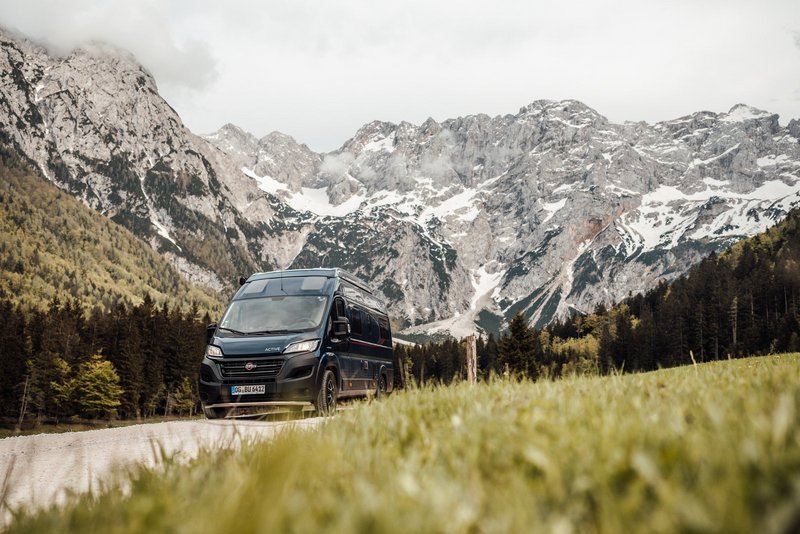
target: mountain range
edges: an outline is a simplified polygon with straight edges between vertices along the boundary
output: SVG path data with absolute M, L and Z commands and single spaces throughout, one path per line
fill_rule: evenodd
M 422 124 L 371 122 L 332 153 L 318 153 L 277 131 L 259 138 L 231 124 L 203 137 L 192 133 L 158 92 L 154 78 L 127 53 L 97 43 L 60 57 L 27 40 L 0 30 L 0 134 L 46 178 L 148 242 L 190 280 L 226 294 L 239 274 L 278 268 L 341 266 L 365 278 L 387 301 L 396 326 L 408 334 L 450 333 L 459 337 L 478 328 L 495 332 L 519 310 L 536 326 L 621 299 L 677 277 L 704 256 L 769 227 L 800 203 L 800 121 L 781 124 L 777 115 L 740 104 L 725 113 L 702 112 L 652 125 L 641 122 L 614 123 L 580 101 L 538 101 L 505 116 L 474 115 L 438 122 L 430 118 Z

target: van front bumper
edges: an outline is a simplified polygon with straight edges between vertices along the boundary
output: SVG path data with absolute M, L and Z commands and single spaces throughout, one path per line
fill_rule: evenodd
M 285 357 L 227 357 L 211 359 L 206 357 L 201 361 L 199 379 L 199 393 L 201 402 L 205 408 L 227 408 L 253 406 L 304 406 L 312 403 L 316 396 L 318 387 L 319 359 L 315 353 L 302 353 Z M 234 394 L 234 386 L 263 386 L 263 393 L 241 394 Z

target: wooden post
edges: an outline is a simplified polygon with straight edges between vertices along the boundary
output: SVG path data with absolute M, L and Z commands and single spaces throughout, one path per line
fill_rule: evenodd
M 21 431 L 21 426 L 23 422 L 24 417 L 27 405 L 27 395 L 29 379 L 29 376 L 26 376 L 20 412 L 20 415 L 17 427 L 17 431 Z
M 477 368 L 476 345 L 476 339 L 474 335 L 471 335 L 466 338 L 466 352 L 467 366 L 468 382 L 474 385 L 477 381 Z
M 171 395 L 171 391 L 172 390 L 168 389 L 166 399 L 164 417 L 166 417 L 169 415 L 170 405 Z

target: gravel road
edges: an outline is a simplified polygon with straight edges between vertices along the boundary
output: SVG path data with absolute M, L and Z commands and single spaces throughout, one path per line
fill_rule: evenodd
M 286 421 L 206 420 L 176 421 L 69 433 L 22 436 L 0 439 L 0 497 L 5 496 L 5 503 L 0 514 L 0 529 L 9 522 L 11 509 L 40 507 L 63 502 L 70 491 L 82 493 L 100 488 L 102 484 L 135 464 L 158 466 L 162 448 L 166 455 L 176 455 L 187 460 L 196 456 L 201 449 L 234 446 L 245 438 L 266 439 L 289 427 L 308 428 L 318 425 L 321 418 Z

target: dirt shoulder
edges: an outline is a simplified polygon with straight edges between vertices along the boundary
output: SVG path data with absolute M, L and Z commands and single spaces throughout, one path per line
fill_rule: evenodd
M 196 420 L 192 421 L 174 421 L 68 433 L 19 436 L 0 439 L 0 496 L 4 497 L 5 504 L 0 515 L 0 529 L 10 518 L 9 509 L 41 507 L 63 502 L 69 493 L 93 491 L 134 465 L 158 466 L 162 454 L 188 459 L 195 457 L 201 449 L 234 446 L 243 439 L 268 439 L 285 428 L 310 428 L 318 425 L 320 418 L 291 421 Z

